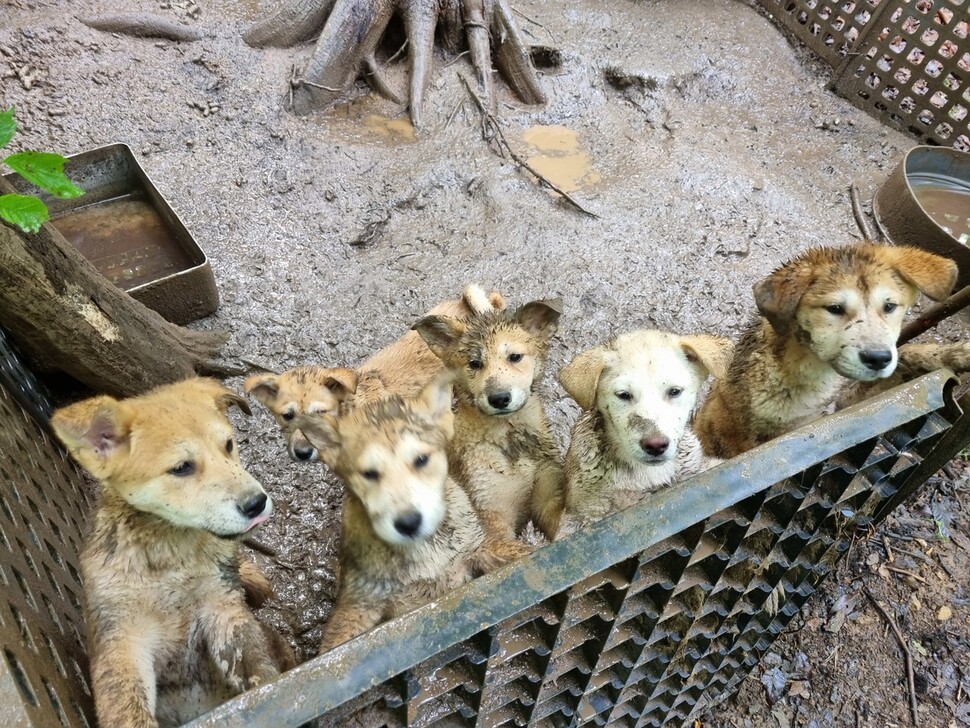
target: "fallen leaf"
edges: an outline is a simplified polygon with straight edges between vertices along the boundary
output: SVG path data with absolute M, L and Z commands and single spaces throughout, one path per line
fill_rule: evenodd
M 918 611 L 922 606 L 920 601 L 915 594 L 911 598 L 911 604 L 914 610 L 914 611 Z
M 773 703 L 781 698 L 787 682 L 787 677 L 783 671 L 776 667 L 768 670 L 762 675 L 761 682 L 765 687 L 769 701 Z
M 825 631 L 835 634 L 839 632 L 844 625 L 847 616 L 845 612 L 841 611 L 835 614 L 824 627 Z
M 882 563 L 877 570 L 877 573 L 884 579 L 890 579 L 890 573 L 885 563 Z
M 792 681 L 790 689 L 788 693 L 789 697 L 807 697 L 810 695 L 807 681 Z
M 953 616 L 951 608 L 949 606 L 943 605 L 938 611 L 936 615 L 937 619 L 941 621 L 945 621 L 950 619 Z
M 778 723 L 778 728 L 790 728 L 791 724 L 790 720 L 781 708 L 772 709 L 772 715 Z

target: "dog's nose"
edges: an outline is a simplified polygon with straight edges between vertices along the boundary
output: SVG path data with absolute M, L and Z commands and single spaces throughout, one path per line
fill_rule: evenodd
M 510 392 L 502 392 L 488 395 L 488 402 L 493 408 L 500 409 L 506 409 L 511 402 L 512 396 Z
M 413 511 L 400 516 L 394 520 L 393 525 L 398 532 L 407 537 L 414 537 L 418 532 L 422 523 L 422 516 L 418 511 Z
M 312 459 L 316 449 L 309 445 L 308 447 L 293 447 L 293 454 L 297 460 L 306 461 Z
M 669 445 L 669 441 L 667 438 L 659 437 L 645 437 L 640 441 L 641 448 L 649 455 L 656 457 L 662 455 L 667 449 Z
M 864 365 L 871 370 L 876 371 L 880 371 L 888 366 L 894 356 L 890 350 L 863 350 L 859 352 L 859 358 Z
M 238 510 L 246 517 L 251 519 L 257 517 L 264 511 L 267 501 L 267 496 L 264 492 L 251 497 L 242 503 L 237 505 Z

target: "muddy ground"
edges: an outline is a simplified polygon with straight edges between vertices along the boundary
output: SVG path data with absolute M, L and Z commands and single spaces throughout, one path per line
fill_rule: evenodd
M 239 36 L 270 1 L 112 0 L 1 0 L 0 102 L 16 105 L 22 129 L 13 146 L 69 153 L 119 141 L 128 144 L 211 258 L 222 297 L 220 312 L 198 325 L 231 332 L 227 354 L 273 370 L 310 362 L 353 365 L 400 334 L 424 311 L 473 280 L 502 290 L 514 304 L 559 294 L 566 308 L 549 369 L 555 372 L 572 354 L 626 328 L 652 326 L 735 335 L 752 311 L 751 284 L 795 252 L 813 244 L 841 244 L 858 237 L 846 190 L 856 180 L 867 199 L 913 143 L 826 91 L 826 68 L 790 44 L 770 21 L 742 1 L 518 0 L 519 20 L 531 43 L 556 49 L 541 78 L 550 100 L 544 108 L 525 108 L 502 90 L 498 109 L 511 145 L 562 177 L 597 218 L 585 217 L 557 200 L 483 142 L 479 117 L 459 80 L 469 63 L 438 56 L 423 129 L 414 134 L 401 108 L 360 89 L 354 101 L 330 113 L 299 119 L 283 110 L 291 67 L 307 58 L 308 49 L 250 50 Z M 908 725 L 901 654 L 860 587 L 892 604 L 915 655 L 923 726 L 970 725 L 970 528 L 967 469 L 958 462 L 852 555 L 735 698 L 703 722 L 709 726 Z M 243 460 L 273 495 L 280 510 L 261 533 L 292 566 L 269 565 L 280 598 L 263 613 L 309 657 L 313 653 L 335 592 L 334 571 L 341 488 L 321 467 L 291 463 L 268 413 L 237 419 Z M 120 10 L 158 13 L 205 29 L 205 40 L 182 44 L 104 34 L 81 25 L 76 17 Z M 577 410 L 547 376 L 548 408 L 561 445 Z M 933 518 L 946 520 L 951 537 L 941 539 Z M 917 576 L 888 571 L 887 543 L 895 565 Z M 946 336 L 963 335 L 962 325 L 949 324 Z M 403 64 L 391 76 L 403 88 Z

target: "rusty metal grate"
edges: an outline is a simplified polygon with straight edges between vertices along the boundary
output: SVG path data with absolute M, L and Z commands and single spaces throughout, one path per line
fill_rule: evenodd
M 731 694 L 846 551 L 857 532 L 879 520 L 970 441 L 970 416 L 961 415 L 970 400 L 952 401 L 952 379 L 940 371 L 778 439 L 609 518 L 361 636 L 192 722 L 193 728 L 220 726 L 294 726 L 319 715 L 321 725 L 413 726 L 596 725 L 652 727 L 684 725 L 692 715 Z M 776 612 L 765 608 L 772 594 L 783 594 Z
M 970 9 L 970 0 L 891 0 L 859 49 L 861 54 L 846 60 L 835 83 L 836 90 L 854 104 L 878 116 L 900 130 L 909 132 L 927 142 L 950 145 L 970 153 Z

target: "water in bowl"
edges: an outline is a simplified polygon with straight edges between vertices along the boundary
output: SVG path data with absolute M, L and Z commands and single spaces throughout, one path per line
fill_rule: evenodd
M 970 243 L 970 182 L 942 175 L 922 173 L 909 175 L 909 182 L 917 201 L 930 217 L 948 234 L 962 244 Z

